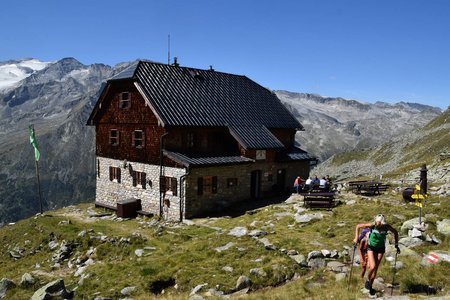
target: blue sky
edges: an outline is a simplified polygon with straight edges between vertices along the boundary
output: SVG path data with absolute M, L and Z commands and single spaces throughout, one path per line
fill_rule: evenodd
M 432 105 L 445 109 L 450 105 L 450 1 L 443 0 L 350 0 L 251 1 L 247 0 L 207 1 L 93 0 L 64 1 L 58 0 L 17 0 L 0 3 L 0 61 L 30 57 L 50 62 L 65 57 L 74 57 L 85 64 L 102 63 L 111 65 L 140 58 L 167 63 L 168 34 L 171 36 L 171 57 L 177 56 L 181 65 L 205 69 L 212 65 L 218 71 L 244 75 L 271 89 L 315 93 L 325 96 L 342 97 L 371 103 L 378 101 L 392 102 L 407 101 Z

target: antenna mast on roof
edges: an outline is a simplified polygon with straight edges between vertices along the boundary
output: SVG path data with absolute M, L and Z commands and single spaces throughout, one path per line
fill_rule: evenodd
M 170 65 L 170 33 L 168 36 L 168 65 Z

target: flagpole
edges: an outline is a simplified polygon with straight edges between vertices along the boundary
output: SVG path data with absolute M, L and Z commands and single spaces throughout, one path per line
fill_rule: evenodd
M 38 186 L 39 199 L 40 209 L 40 213 L 43 214 L 42 198 L 41 193 L 40 183 L 39 170 L 39 166 L 38 161 L 35 160 L 36 173 Z
M 32 123 L 29 127 L 30 131 L 30 142 L 32 145 L 34 149 L 35 155 L 35 162 L 36 174 L 38 186 L 39 199 L 40 211 L 41 215 L 43 212 L 42 197 L 41 192 L 40 181 L 39 170 L 39 166 L 38 162 L 40 158 L 40 154 L 37 146 L 37 142 L 35 137 L 35 133 L 34 126 Z

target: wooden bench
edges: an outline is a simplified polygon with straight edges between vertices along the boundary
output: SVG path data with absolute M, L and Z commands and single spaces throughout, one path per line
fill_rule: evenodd
M 335 192 L 311 192 L 309 193 L 300 193 L 300 195 L 304 196 L 304 206 L 308 208 L 327 208 L 329 209 L 334 207 L 335 205 Z
M 382 182 L 370 181 L 351 181 L 348 183 L 351 191 L 356 194 L 372 195 L 381 194 L 381 192 L 385 192 L 390 186 L 391 185 L 380 183 Z

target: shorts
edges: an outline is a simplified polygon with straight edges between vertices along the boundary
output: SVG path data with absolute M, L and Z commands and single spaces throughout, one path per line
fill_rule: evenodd
M 370 245 L 368 245 L 368 251 L 370 251 L 374 252 L 378 254 L 384 254 L 385 252 L 385 247 L 374 247 Z

